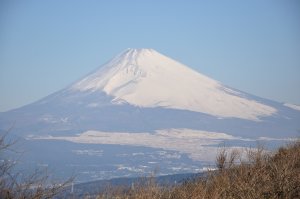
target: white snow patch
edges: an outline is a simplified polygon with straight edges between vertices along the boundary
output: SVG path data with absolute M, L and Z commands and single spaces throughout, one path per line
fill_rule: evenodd
M 181 153 L 185 153 L 189 155 L 192 159 L 196 160 L 209 161 L 214 161 L 214 158 L 218 151 L 217 145 L 226 140 L 241 140 L 241 138 L 232 136 L 224 133 L 201 131 L 197 130 L 185 129 L 169 129 L 165 130 L 159 130 L 154 133 L 149 133 L 145 132 L 137 133 L 111 132 L 92 131 L 92 130 L 84 132 L 78 136 L 69 137 L 65 136 L 56 137 L 52 136 L 47 136 L 31 138 L 32 139 L 41 139 L 64 140 L 73 142 L 77 143 L 100 144 L 113 144 L 120 145 L 141 146 L 155 148 L 160 148 L 160 149 L 177 151 Z M 168 158 L 180 158 L 178 153 L 177 155 Z
M 295 141 L 298 139 L 296 138 L 278 138 L 264 137 L 259 137 L 258 140 L 269 141 Z
M 115 97 L 114 103 L 129 103 L 133 105 L 144 107 L 162 107 L 201 112 L 221 117 L 232 117 L 259 121 L 259 117 L 268 116 L 274 114 L 277 110 L 273 107 L 262 104 L 256 101 L 245 98 L 238 92 L 224 86 L 219 82 L 197 72 L 184 65 L 161 54 L 151 49 L 128 49 L 95 72 L 86 77 L 72 86 L 71 89 L 75 91 L 88 91 L 92 92 L 99 91 L 103 91 L 107 94 Z
M 217 168 L 212 166 L 210 167 L 203 167 L 201 170 L 202 172 L 213 171 L 217 170 Z
M 298 105 L 287 103 L 285 103 L 284 106 L 286 106 L 295 110 L 300 111 L 300 106 Z

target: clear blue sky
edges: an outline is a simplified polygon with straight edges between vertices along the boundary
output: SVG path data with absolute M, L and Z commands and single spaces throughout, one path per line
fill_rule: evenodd
M 0 0 L 0 111 L 4 111 L 30 103 L 66 86 L 93 70 L 126 48 L 152 48 L 185 64 L 204 74 L 235 88 L 263 97 L 281 102 L 285 101 L 300 104 L 300 1 L 294 0 L 252 0 L 246 1 L 180 0 L 87 0 L 53 0 L 49 1 L 37 0 Z

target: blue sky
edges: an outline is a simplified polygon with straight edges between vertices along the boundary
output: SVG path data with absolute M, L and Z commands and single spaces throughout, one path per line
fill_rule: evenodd
M 152 48 L 185 64 L 204 74 L 222 82 L 227 85 L 263 97 L 282 102 L 300 103 L 300 1 L 294 0 L 259 0 L 239 1 L 163 0 L 112 0 L 100 1 L 59 0 L 45 1 L 41 0 L 31 1 L 1 0 L 0 5 L 0 111 L 4 111 L 24 105 L 37 100 L 68 85 L 101 65 L 117 54 L 127 48 Z

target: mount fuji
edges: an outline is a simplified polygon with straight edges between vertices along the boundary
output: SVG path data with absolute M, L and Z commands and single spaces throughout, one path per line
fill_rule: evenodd
M 84 181 L 117 177 L 132 176 L 149 173 L 159 166 L 161 174 L 192 172 L 200 171 L 212 164 L 219 145 L 224 142 L 231 148 L 241 148 L 251 145 L 259 140 L 265 142 L 269 146 L 276 146 L 299 136 L 300 124 L 300 115 L 299 106 L 281 103 L 255 96 L 227 86 L 196 71 L 152 49 L 127 49 L 107 63 L 88 75 L 71 85 L 32 104 L 0 114 L 0 127 L 3 132 L 12 127 L 11 134 L 23 139 L 27 154 L 23 160 L 24 168 L 31 168 L 35 165 L 48 167 L 52 169 L 59 169 L 58 176 L 64 176 L 69 175 L 71 171 L 79 174 L 79 181 Z
M 101 91 L 114 98 L 112 102 L 117 104 L 120 103 L 127 103 L 141 107 L 161 107 L 200 112 L 222 117 L 234 117 L 238 118 L 256 120 L 261 116 L 268 116 L 276 113 L 276 109 L 258 102 L 241 97 L 241 93 L 224 86 L 218 82 L 192 70 L 189 68 L 151 49 L 129 49 L 116 58 L 99 70 L 73 85 L 71 89 L 75 91 L 83 91 L 94 92 Z

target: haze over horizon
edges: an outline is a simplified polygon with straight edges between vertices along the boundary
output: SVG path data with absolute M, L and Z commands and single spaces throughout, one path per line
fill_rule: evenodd
M 46 2 L 32 0 L 28 1 L 1 1 L 0 6 L 0 43 L 0 89 L 1 95 L 0 112 L 19 107 L 35 101 L 65 87 L 105 63 L 119 53 L 128 48 L 152 48 L 175 59 L 199 72 L 234 88 L 262 97 L 281 102 L 300 104 L 299 79 L 300 69 L 300 3 L 292 0 L 286 1 L 252 1 L 247 2 L 231 1 L 227 2 L 217 1 L 210 2 L 176 1 L 128 1 L 124 2 L 116 1 L 92 1 L 85 3 L 78 1 L 56 1 Z

